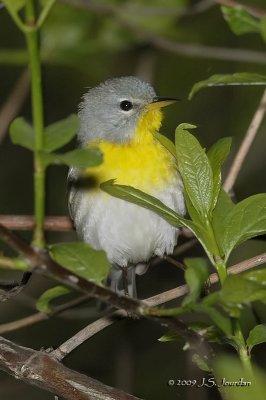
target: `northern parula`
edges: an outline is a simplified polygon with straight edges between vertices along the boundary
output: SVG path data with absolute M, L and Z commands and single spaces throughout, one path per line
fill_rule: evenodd
M 132 76 L 110 79 L 91 89 L 85 94 L 79 108 L 80 129 L 78 133 L 78 140 L 81 147 L 97 146 L 103 154 L 103 164 L 82 170 L 71 167 L 68 178 L 70 188 L 69 195 L 69 210 L 79 237 L 96 249 L 104 250 L 112 266 L 110 274 L 110 285 L 113 290 L 136 296 L 135 283 L 135 273 L 142 274 L 145 270 L 145 264 L 152 256 L 172 253 L 178 237 L 178 229 L 152 211 L 118 198 L 113 197 L 99 189 L 99 183 L 115 178 L 115 183 L 132 186 L 154 196 L 181 215 L 185 215 L 185 209 L 181 178 L 178 172 L 176 160 L 164 146 L 155 138 L 154 133 L 160 130 L 162 119 L 161 108 L 174 102 L 171 98 L 158 97 L 150 84 Z M 78 185 L 80 178 L 86 184 Z

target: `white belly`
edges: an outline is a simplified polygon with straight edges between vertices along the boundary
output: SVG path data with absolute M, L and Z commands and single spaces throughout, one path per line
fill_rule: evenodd
M 96 249 L 103 249 L 107 254 L 110 263 L 125 267 L 129 264 L 136 264 L 148 260 L 154 255 L 171 254 L 176 243 L 178 235 L 178 229 L 170 224 L 154 212 L 121 199 L 115 198 L 105 193 L 99 191 L 94 193 L 86 192 L 77 192 L 70 196 L 70 203 L 71 212 L 79 237 Z M 185 208 L 181 185 L 178 184 L 180 177 L 176 182 L 161 192 L 152 194 L 158 198 L 165 204 L 180 214 L 184 216 Z

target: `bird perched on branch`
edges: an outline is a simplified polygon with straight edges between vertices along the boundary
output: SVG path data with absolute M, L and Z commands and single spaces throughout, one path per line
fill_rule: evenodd
M 145 273 L 145 264 L 152 256 L 172 253 L 177 242 L 178 230 L 154 212 L 124 200 L 113 197 L 100 189 L 98 184 L 115 178 L 115 183 L 132 186 L 154 196 L 181 215 L 185 213 L 182 184 L 175 159 L 165 147 L 155 138 L 154 133 L 160 129 L 162 118 L 161 108 L 175 102 L 177 99 L 158 97 L 150 84 L 133 77 L 121 77 L 108 80 L 89 90 L 84 96 L 79 108 L 80 127 L 78 138 L 81 147 L 97 146 L 103 154 L 103 163 L 82 171 L 71 167 L 68 178 L 70 186 L 69 199 L 69 208 L 79 237 L 96 249 L 100 249 L 105 251 L 112 266 L 109 279 L 111 288 L 116 291 L 135 296 L 135 273 Z M 84 184 L 78 185 L 80 179 Z

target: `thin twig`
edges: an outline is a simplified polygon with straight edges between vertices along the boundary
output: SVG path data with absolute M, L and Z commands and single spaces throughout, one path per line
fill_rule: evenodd
M 155 47 L 182 55 L 189 57 L 196 57 L 201 58 L 225 60 L 243 62 L 262 64 L 266 64 L 266 56 L 263 52 L 233 48 L 226 48 L 206 46 L 198 44 L 182 43 L 170 40 L 155 34 L 132 21 L 127 17 L 128 13 L 122 11 L 121 5 L 117 6 L 106 2 L 79 0 L 64 0 L 65 2 L 74 6 L 90 10 L 99 14 L 113 15 L 119 20 L 121 24 L 141 38 L 142 42 L 146 41 Z
M 20 282 L 2 282 L 0 285 L 1 290 L 0 297 L 0 302 L 6 301 L 16 296 L 22 291 L 29 281 L 31 277 L 32 273 L 27 271 L 23 273 L 22 277 Z
M 41 313 L 43 312 L 38 312 L 28 316 L 11 322 L 5 323 L 0 325 L 0 334 L 2 334 L 17 330 L 34 324 L 48 319 L 49 318 L 59 314 L 69 309 L 81 304 L 91 298 L 89 295 L 84 295 L 77 298 L 67 302 L 61 305 L 54 307 L 49 314 Z
M 4 225 L 7 228 L 13 230 L 34 230 L 34 217 L 31 215 L 0 215 L 0 224 Z M 44 229 L 47 231 L 69 231 L 73 230 L 73 225 L 71 219 L 67 216 L 46 216 L 44 223 Z
M 184 271 L 185 270 L 185 266 L 182 263 L 167 255 L 165 255 L 161 258 L 167 261 L 171 264 L 178 268 L 179 268 Z
M 127 12 L 133 14 L 142 15 L 146 17 L 161 16 L 169 16 L 182 17 L 188 15 L 196 14 L 205 11 L 211 7 L 215 5 L 212 0 L 202 0 L 195 4 L 184 9 L 182 7 L 174 6 L 167 6 L 159 5 L 159 6 L 139 4 L 130 3 L 118 4 L 120 5 L 111 4 L 106 1 L 105 2 L 97 0 L 64 0 L 64 2 L 78 8 L 89 9 L 100 14 L 110 14 L 119 13 L 119 11 Z
M 15 331 L 25 327 L 27 327 L 34 324 L 48 319 L 48 315 L 40 312 L 36 313 L 35 313 L 23 318 L 10 322 L 1 324 L 0 327 L 0 334 L 5 334 L 9 332 Z
M 53 351 L 53 356 L 59 360 L 61 360 L 67 355 L 84 342 L 96 334 L 119 320 L 128 316 L 125 310 L 118 310 L 107 316 L 103 317 L 95 321 L 84 328 Z M 181 297 L 188 293 L 188 285 L 182 285 L 178 287 L 143 300 L 149 307 L 157 306 Z M 264 253 L 229 267 L 227 272 L 230 274 L 236 274 L 266 263 L 266 253 Z M 211 285 L 219 281 L 218 273 L 214 273 L 209 276 L 209 281 Z
M 21 255 L 25 257 L 30 269 L 40 273 L 43 275 L 52 277 L 61 283 L 69 286 L 79 291 L 87 293 L 93 298 L 100 300 L 117 308 L 121 308 L 131 314 L 139 317 L 144 316 L 168 327 L 178 329 L 180 335 L 183 335 L 190 345 L 194 348 L 196 342 L 204 353 L 206 349 L 206 356 L 211 353 L 207 344 L 203 343 L 203 338 L 175 317 L 170 318 L 162 316 L 152 308 L 147 307 L 146 303 L 114 292 L 107 288 L 98 285 L 79 276 L 73 272 L 70 272 L 51 259 L 47 251 L 37 248 L 32 247 L 25 242 L 19 237 L 12 232 L 0 225 L 0 238 L 4 241 Z
M 155 68 L 156 62 L 156 54 L 154 50 L 149 48 L 150 49 L 146 49 L 139 55 L 135 69 L 135 76 L 139 77 L 140 79 L 145 80 L 151 83 L 154 81 Z
M 0 224 L 5 226 L 6 228 L 19 231 L 22 230 L 28 231 L 33 230 L 34 226 L 34 215 L 0 215 Z M 64 231 L 71 231 L 74 229 L 72 221 L 69 216 L 46 216 L 44 223 L 44 229 L 47 231 L 53 231 L 57 232 Z M 182 228 L 180 231 L 180 235 L 187 238 L 193 238 L 194 236 L 190 230 L 186 228 Z
M 102 286 L 99 286 L 94 283 L 83 278 L 74 273 L 69 271 L 51 259 L 47 251 L 32 247 L 18 236 L 1 225 L 0 226 L 0 238 L 8 244 L 11 248 L 19 253 L 27 262 L 30 271 L 34 270 L 42 275 L 52 277 L 56 280 L 64 285 L 70 286 L 76 290 L 90 295 L 94 298 L 114 306 L 118 308 L 122 308 L 137 315 L 142 315 L 146 306 L 139 301 L 130 297 L 122 296 Z
M 237 1 L 233 0 L 213 0 L 217 3 L 225 6 L 234 7 L 240 7 L 244 9 L 252 15 L 259 18 L 262 18 L 266 16 L 266 11 L 262 9 L 249 6 L 249 5 L 241 3 Z
M 188 251 L 189 250 L 197 244 L 199 243 L 198 239 L 194 238 L 193 238 L 182 244 L 175 247 L 173 255 L 176 256 L 178 256 L 183 253 Z
M 12 269 L 16 269 L 15 263 L 13 259 L 12 258 L 0 256 L 0 268 L 5 268 Z
M 199 44 L 183 43 L 166 39 L 162 37 L 151 37 L 151 43 L 158 48 L 189 57 L 196 57 L 204 59 L 214 59 L 228 61 L 245 62 L 249 63 L 266 64 L 266 56 L 264 52 L 243 49 L 231 48 L 219 47 L 215 47 L 204 45 Z
M 0 142 L 2 141 L 8 129 L 10 123 L 17 115 L 22 106 L 26 99 L 29 92 L 30 84 L 30 80 L 29 73 L 28 69 L 24 69 L 18 80 L 15 84 L 10 94 L 0 111 Z
M 238 176 L 244 161 L 247 155 L 259 129 L 263 120 L 266 110 L 266 90 L 265 90 L 262 97 L 258 107 L 255 113 L 249 126 L 245 136 L 240 146 L 232 164 L 223 186 L 226 192 L 230 192 L 232 189 Z

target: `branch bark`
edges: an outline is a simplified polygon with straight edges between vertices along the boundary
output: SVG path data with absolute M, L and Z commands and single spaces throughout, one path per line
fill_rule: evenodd
M 244 9 L 252 15 L 259 18 L 262 18 L 266 16 L 266 11 L 262 9 L 256 7 L 256 8 L 239 2 L 234 0 L 213 0 L 217 3 L 224 6 L 235 7 L 240 7 Z
M 238 176 L 242 166 L 247 155 L 260 127 L 266 112 L 266 90 L 265 90 L 261 99 L 258 107 L 255 113 L 249 126 L 245 136 L 237 152 L 223 186 L 225 191 L 229 193 L 232 189 Z
M 60 360 L 61 360 L 85 341 L 89 339 L 93 336 L 114 323 L 128 316 L 124 310 L 120 309 L 110 314 L 95 321 L 84 328 L 53 351 L 53 356 Z M 183 296 L 188 293 L 188 285 L 182 285 L 178 287 L 143 300 L 149 307 L 152 307 L 160 305 Z M 229 274 L 236 274 L 266 263 L 266 253 L 264 253 L 234 265 L 228 269 Z M 209 281 L 211 285 L 219 282 L 218 273 L 214 273 L 209 276 Z
M 153 309 L 148 307 L 146 303 L 129 297 L 120 295 L 104 287 L 99 286 L 92 282 L 88 281 L 72 272 L 70 272 L 51 259 L 47 251 L 32 247 L 6 228 L 0 225 L 0 238 L 25 258 L 31 270 L 33 270 L 47 276 L 51 276 L 60 283 L 72 287 L 77 290 L 89 294 L 91 297 L 112 305 L 117 308 L 121 308 L 131 315 L 139 317 L 144 316 L 173 329 L 178 329 L 179 334 L 184 337 L 190 344 L 192 348 L 197 344 L 201 348 L 207 349 L 207 359 L 211 353 L 207 344 L 203 343 L 203 338 L 176 318 L 161 317 L 158 312 L 158 316 Z
M 33 385 L 50 392 L 65 399 L 72 400 L 140 400 L 140 399 L 124 392 L 106 385 L 100 382 L 70 369 L 61 364 L 47 353 L 33 350 L 25 347 L 20 346 L 0 336 L 0 369 L 6 372 L 14 377 L 23 381 L 28 384 Z
M 263 52 L 233 48 L 227 48 L 207 46 L 194 43 L 182 43 L 170 40 L 161 36 L 155 34 L 127 18 L 127 15 L 130 15 L 126 5 L 125 4 L 124 10 L 121 5 L 117 6 L 113 4 L 91 0 L 63 0 L 67 3 L 80 8 L 88 9 L 101 15 L 112 15 L 116 17 L 124 27 L 136 34 L 142 41 L 146 41 L 154 47 L 179 54 L 189 57 L 193 57 L 243 62 L 262 64 L 266 64 L 266 56 Z M 182 12 L 178 15 L 182 18 Z
M 137 315 L 142 315 L 146 306 L 139 301 L 132 298 L 120 295 L 104 287 L 95 284 L 65 269 L 50 258 L 49 253 L 45 250 L 32 247 L 19 237 L 0 224 L 0 238 L 14 250 L 20 254 L 26 261 L 29 267 L 30 271 L 35 271 L 43 275 L 52 277 L 56 280 L 64 285 L 70 286 L 76 290 L 90 295 L 94 298 L 112 305 L 118 308 L 122 308 Z
M 0 215 L 0 224 L 5 226 L 7 228 L 13 230 L 33 230 L 35 224 L 33 215 Z M 73 225 L 71 219 L 67 216 L 49 216 L 45 217 L 44 224 L 44 229 L 47 231 L 69 231 L 73 230 Z
M 12 90 L 9 96 L 6 101 L 3 105 L 0 111 L 0 142 L 2 141 L 8 129 L 10 123 L 17 115 L 22 106 L 26 99 L 29 92 L 30 86 L 30 81 L 29 72 L 26 68 L 22 73 Z

